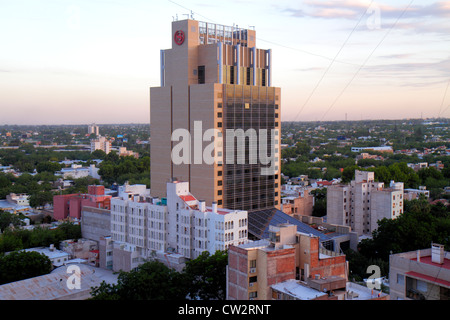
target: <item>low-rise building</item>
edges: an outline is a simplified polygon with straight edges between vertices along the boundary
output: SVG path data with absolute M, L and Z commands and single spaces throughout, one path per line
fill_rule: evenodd
M 314 202 L 314 196 L 310 194 L 308 189 L 303 189 L 299 191 L 297 196 L 291 196 L 285 197 L 281 199 L 282 203 L 282 207 L 281 208 L 284 213 L 294 216 L 298 216 L 302 215 L 311 216 L 312 214 Z
M 113 285 L 117 283 L 118 275 L 109 270 L 98 268 L 85 264 L 73 263 L 75 264 L 64 265 L 57 268 L 48 274 L 6 284 L 0 286 L 0 300 L 85 300 L 91 298 L 92 287 L 99 287 L 102 282 Z M 72 278 L 78 277 L 79 281 Z
M 49 258 L 51 262 L 54 267 L 59 267 L 63 265 L 68 261 L 70 260 L 70 254 L 61 250 L 56 249 L 54 245 L 52 244 L 51 243 L 50 247 L 40 247 L 24 249 L 24 251 L 29 252 L 37 252 L 43 254 Z
M 296 280 L 313 283 L 317 279 L 326 278 L 341 282 L 344 287 L 347 280 L 347 263 L 343 254 L 321 248 L 319 237 L 297 231 L 297 225 L 283 224 L 277 227 L 271 226 L 269 234 L 269 238 L 231 247 L 228 249 L 229 261 L 227 272 L 227 300 L 244 300 L 253 299 L 266 300 L 272 298 L 272 286 L 288 280 Z
M 88 187 L 88 194 L 78 194 L 56 195 L 53 198 L 54 209 L 53 210 L 53 218 L 56 220 L 63 220 L 68 218 L 73 219 L 81 219 L 81 214 L 82 208 L 86 206 L 97 208 L 109 209 L 112 196 L 105 194 L 105 190 L 104 186 L 98 185 L 92 185 Z
M 428 199 L 430 196 L 430 191 L 428 190 L 426 190 L 426 186 L 419 186 L 419 189 L 415 189 L 407 188 L 409 189 L 404 189 L 404 200 L 410 200 L 419 199 L 422 195 L 426 198 Z
M 443 245 L 433 243 L 430 248 L 390 255 L 389 264 L 389 277 L 390 295 L 392 300 L 450 300 L 450 252 L 444 251 Z

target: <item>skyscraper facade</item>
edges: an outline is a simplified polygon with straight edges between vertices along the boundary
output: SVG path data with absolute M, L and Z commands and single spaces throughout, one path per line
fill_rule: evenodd
M 173 179 L 189 182 L 190 191 L 210 204 L 215 200 L 220 208 L 251 211 L 280 207 L 280 132 L 281 89 L 272 86 L 272 50 L 256 49 L 256 31 L 196 21 L 197 20 L 172 21 L 172 49 L 161 50 L 161 87 L 150 87 L 151 135 L 151 196 L 164 197 L 166 190 L 166 184 Z M 208 161 L 210 155 L 214 161 Z

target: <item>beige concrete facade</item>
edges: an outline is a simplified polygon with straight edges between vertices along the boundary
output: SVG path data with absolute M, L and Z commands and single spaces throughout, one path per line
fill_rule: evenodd
M 445 251 L 443 245 L 432 243 L 431 248 L 427 248 L 420 250 L 407 252 L 390 255 L 389 264 L 389 273 L 390 295 L 392 300 L 450 300 L 450 253 Z
M 214 150 L 212 154 L 215 159 L 224 158 L 227 129 L 261 129 L 272 130 L 281 128 L 280 119 L 281 90 L 272 86 L 271 50 L 256 49 L 256 31 L 205 23 L 193 20 L 172 21 L 172 49 L 161 50 L 161 87 L 150 87 L 151 143 L 151 195 L 157 197 L 166 197 L 166 184 L 174 179 L 189 182 L 190 191 L 209 205 L 215 200 L 219 207 L 252 211 L 272 207 L 280 208 L 280 147 L 275 149 L 275 174 L 265 176 L 261 175 L 261 168 L 267 166 L 259 164 L 230 164 L 225 161 L 215 161 L 211 164 L 205 163 L 204 159 L 198 159 L 198 150 L 208 152 L 211 145 Z M 179 129 L 185 129 L 190 135 L 189 148 L 179 148 L 184 138 L 172 136 Z M 205 134 L 210 129 L 215 129 L 218 133 L 212 142 Z M 179 164 L 172 161 L 172 151 L 182 160 Z M 280 143 L 281 133 L 278 133 L 275 145 Z
M 384 218 L 391 219 L 397 218 L 403 211 L 403 183 L 396 183 L 392 181 L 390 186 L 386 189 L 383 182 L 374 182 L 374 172 L 361 171 L 355 170 L 355 179 L 348 185 L 336 185 L 328 187 L 327 192 L 327 222 L 331 224 L 349 226 L 360 236 L 364 234 L 371 234 L 374 230 L 378 228 L 378 221 Z

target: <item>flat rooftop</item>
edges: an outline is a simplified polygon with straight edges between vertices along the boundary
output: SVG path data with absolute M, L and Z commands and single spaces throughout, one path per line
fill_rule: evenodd
M 311 300 L 323 296 L 327 295 L 327 293 L 321 292 L 315 289 L 303 285 L 296 280 L 290 279 L 292 280 L 287 280 L 283 282 L 272 285 L 272 288 L 278 291 L 291 295 L 296 298 L 302 300 Z
M 430 254 L 429 256 L 421 256 L 419 262 L 434 266 L 440 268 L 450 269 L 450 259 L 444 258 L 443 264 L 432 262 L 432 258 Z M 416 256 L 415 258 L 411 258 L 412 261 L 417 261 L 417 260 Z

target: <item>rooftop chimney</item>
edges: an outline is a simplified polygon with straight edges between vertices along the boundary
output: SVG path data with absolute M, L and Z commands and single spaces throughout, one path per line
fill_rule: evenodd
M 198 203 L 199 211 L 204 212 L 206 211 L 206 205 L 205 200 L 199 200 Z
M 432 262 L 434 263 L 443 264 L 444 262 L 444 246 L 439 244 L 436 244 L 432 243 Z
M 212 203 L 212 211 L 213 213 L 217 213 L 217 203 L 218 202 L 214 201 Z

